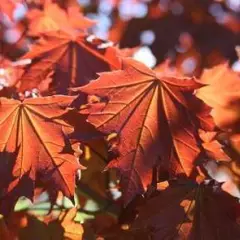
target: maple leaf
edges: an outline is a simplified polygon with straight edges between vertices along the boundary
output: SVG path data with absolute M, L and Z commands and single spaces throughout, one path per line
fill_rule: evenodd
M 188 182 L 184 184 L 173 184 L 165 190 L 159 193 L 158 196 L 148 200 L 146 204 L 140 208 L 138 217 L 132 225 L 132 229 L 148 229 L 153 239 L 233 239 L 239 239 L 240 235 L 240 227 L 236 222 L 236 210 L 239 204 L 237 203 L 236 199 L 225 193 L 220 191 L 214 191 L 211 186 L 201 185 L 200 186 Z
M 239 74 L 235 72 L 230 69 L 227 63 L 221 64 L 211 69 L 205 70 L 200 80 L 204 84 L 206 85 L 196 91 L 196 96 L 203 101 L 212 108 L 211 114 L 217 126 L 225 130 L 231 129 L 236 131 L 239 127 L 240 116 L 239 109 L 240 105 L 239 82 L 240 78 Z
M 199 135 L 203 142 L 202 145 L 205 150 L 207 155 L 209 159 L 214 159 L 218 161 L 229 161 L 231 160 L 229 156 L 224 151 L 224 146 L 217 140 L 218 136 L 217 137 L 218 132 L 206 132 L 201 129 L 199 129 Z
M 74 91 L 80 91 L 89 94 L 94 94 L 101 98 L 107 99 L 106 103 L 93 104 L 84 112 L 89 114 L 88 120 L 99 130 L 107 134 L 115 132 L 119 135 L 119 140 L 118 151 L 120 156 L 116 158 L 108 164 L 108 168 L 117 168 L 121 172 L 124 198 L 126 203 L 130 202 L 134 196 L 143 192 L 151 182 L 152 167 L 159 163 L 159 158 L 172 177 L 183 173 L 186 176 L 193 176 L 195 163 L 198 158 L 201 151 L 199 137 L 197 131 L 198 126 L 200 125 L 201 119 L 193 116 L 193 110 L 197 99 L 190 93 L 200 86 L 193 78 L 176 78 L 172 76 L 168 77 L 160 73 L 156 73 L 139 62 L 127 58 L 122 60 L 123 69 L 110 73 L 101 73 L 98 79 L 83 87 L 74 89 Z
M 72 32 L 81 30 L 83 31 L 91 27 L 95 24 L 95 21 L 85 18 L 79 11 L 79 7 L 69 7 L 65 10 L 58 6 L 58 4 L 47 1 L 45 2 L 43 12 L 37 9 L 33 9 L 28 12 L 27 16 L 30 22 L 29 27 L 29 35 L 37 36 L 50 31 L 54 31 L 61 30 L 71 34 Z
M 35 187 L 35 182 L 41 182 L 45 184 L 53 196 L 59 191 L 69 198 L 73 197 L 75 185 L 75 175 L 77 170 L 82 168 L 73 153 L 70 142 L 66 137 L 65 131 L 68 132 L 75 127 L 66 122 L 64 118 L 67 113 L 66 108 L 74 98 L 65 96 L 54 96 L 50 97 L 25 99 L 23 102 L 12 99 L 0 98 L 0 130 L 5 133 L 0 136 L 0 171 L 2 178 L 0 185 L 1 189 L 1 205 L 0 209 L 2 213 L 6 214 L 13 208 L 16 201 L 20 196 L 25 196 L 32 200 L 33 198 L 33 191 Z
M 39 42 L 32 47 L 31 51 L 24 56 L 24 59 L 32 59 L 33 63 L 26 68 L 26 72 L 22 77 L 19 91 L 23 92 L 27 90 L 31 90 L 38 87 L 48 74 L 54 70 L 53 81 L 50 85 L 51 92 L 62 94 L 67 92 L 67 87 L 80 86 L 89 82 L 89 80 L 95 78 L 97 72 L 106 71 L 113 69 L 120 69 L 120 61 L 117 56 L 115 47 L 108 47 L 108 43 L 93 36 L 89 36 L 84 34 L 70 35 L 60 31 L 48 33 L 43 35 Z
M 51 234 L 51 239 L 65 239 L 78 240 L 82 240 L 82 236 L 84 231 L 82 226 L 81 224 L 74 221 L 74 219 L 76 216 L 77 212 L 77 208 L 72 208 L 66 211 L 62 211 L 58 217 L 58 219 L 49 223 L 49 227 Z

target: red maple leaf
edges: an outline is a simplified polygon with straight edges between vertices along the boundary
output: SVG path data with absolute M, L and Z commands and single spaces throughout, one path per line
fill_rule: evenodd
M 239 73 L 235 72 L 231 69 L 229 67 L 227 63 L 221 64 L 211 69 L 205 70 L 200 80 L 201 84 L 202 83 L 206 85 L 196 91 L 196 96 L 205 102 L 206 104 L 212 108 L 211 114 L 217 126 L 225 130 L 231 129 L 236 131 L 239 127 L 240 117 L 239 111 L 240 103 L 239 91 L 240 87 L 239 82 L 240 78 Z
M 179 78 L 155 72 L 138 62 L 127 58 L 122 63 L 123 69 L 121 70 L 109 73 L 101 73 L 98 79 L 83 87 L 74 90 L 79 91 L 89 94 L 94 94 L 106 100 L 106 104 L 103 103 L 90 105 L 89 109 L 86 111 L 89 115 L 88 120 L 98 129 L 108 134 L 114 132 L 119 133 L 119 140 L 118 151 L 120 155 L 107 166 L 110 168 L 118 168 L 122 175 L 122 181 L 125 203 L 128 203 L 137 194 L 141 194 L 151 182 L 152 167 L 160 162 L 168 169 L 171 176 L 175 176 L 181 174 L 188 176 L 193 176 L 195 171 L 195 164 L 203 148 L 200 147 L 201 143 L 197 130 L 203 119 L 193 113 L 199 101 L 190 93 L 200 86 L 193 78 Z M 209 121 L 205 121 L 204 125 L 210 129 L 211 125 Z
M 84 31 L 88 28 L 92 27 L 95 23 L 95 21 L 85 18 L 80 12 L 78 7 L 69 7 L 65 10 L 58 5 L 58 4 L 47 1 L 45 2 L 43 11 L 37 9 L 33 9 L 28 12 L 27 16 L 30 22 L 29 27 L 29 34 L 33 36 L 37 36 L 43 33 L 60 30 L 64 31 L 71 34 L 72 32 L 79 31 Z
M 1 201 L 0 209 L 2 213 L 6 214 L 13 208 L 15 203 L 20 196 L 25 196 L 33 200 L 35 182 L 43 182 L 53 196 L 60 190 L 67 197 L 72 198 L 74 193 L 75 185 L 75 177 L 77 170 L 82 168 L 74 154 L 69 141 L 65 134 L 74 130 L 74 126 L 65 121 L 67 112 L 66 108 L 74 98 L 66 96 L 53 96 L 51 97 L 26 99 L 22 102 L 17 100 L 12 99 L 0 98 L 0 117 L 1 115 L 0 126 L 1 132 L 5 132 L 0 137 L 0 157 L 1 161 L 0 168 L 0 172 L 2 179 L 0 184 L 1 192 Z
M 63 94 L 67 93 L 67 87 L 80 86 L 85 84 L 95 77 L 97 72 L 106 71 L 113 69 L 120 69 L 120 62 L 116 53 L 117 50 L 113 47 L 109 47 L 109 43 L 94 37 L 83 34 L 76 34 L 70 35 L 60 31 L 50 33 L 44 34 L 42 38 L 32 47 L 31 51 L 24 56 L 24 59 L 32 59 L 32 64 L 26 67 L 26 71 L 21 80 L 19 91 L 22 92 L 36 88 L 41 84 L 50 73 L 54 70 L 53 81 L 50 86 L 50 93 L 58 93 Z

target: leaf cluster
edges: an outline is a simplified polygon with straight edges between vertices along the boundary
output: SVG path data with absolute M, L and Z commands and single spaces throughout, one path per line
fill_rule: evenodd
M 94 26 L 95 22 L 83 16 L 76 4 L 63 4 L 59 1 L 43 1 L 40 8 L 27 3 L 30 9 L 27 15 L 27 34 L 32 42 L 28 44 L 28 51 L 15 61 L 8 60 L 3 49 L 0 61 L 0 170 L 1 177 L 0 188 L 0 212 L 6 218 L 7 228 L 3 222 L 0 232 L 6 239 L 16 237 L 21 226 L 28 217 L 24 215 L 14 227 L 12 216 L 17 201 L 23 196 L 34 202 L 43 191 L 47 191 L 51 205 L 50 213 L 61 194 L 74 202 L 75 187 L 86 195 L 93 191 L 95 200 L 104 205 L 107 199 L 114 199 L 113 189 L 106 191 L 104 173 L 97 175 L 100 171 L 111 171 L 115 169 L 119 177 L 119 182 L 112 176 L 117 184 L 112 187 L 119 195 L 115 203 L 120 214 L 117 222 L 106 214 L 95 214 L 95 220 L 85 222 L 84 228 L 73 221 L 77 213 L 76 207 L 61 213 L 56 219 L 51 215 L 44 218 L 44 227 L 51 232 L 59 232 L 55 239 L 82 239 L 83 232 L 94 231 L 93 235 L 109 239 L 240 239 L 239 212 L 240 155 L 239 130 L 240 115 L 239 74 L 231 69 L 227 62 L 191 76 L 186 76 L 177 65 L 172 66 L 168 60 L 152 69 L 132 57 L 137 49 L 120 49 L 110 41 L 101 39 L 89 33 L 88 29 Z M 5 0 L 0 3 L 0 9 L 12 20 L 15 2 Z M 81 204 L 86 204 L 87 199 L 78 197 Z M 10 228 L 15 229 L 11 235 Z

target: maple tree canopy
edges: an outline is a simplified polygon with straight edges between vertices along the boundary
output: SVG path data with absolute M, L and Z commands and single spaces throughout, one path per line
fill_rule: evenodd
M 0 0 L 0 218 L 0 239 L 6 240 L 21 239 L 63 239 L 80 240 L 84 239 L 129 240 L 137 239 L 232 240 L 240 240 L 240 98 L 239 83 L 240 32 L 239 9 L 237 1 L 198 0 L 138 1 L 134 0 L 122 1 L 32 0 Z

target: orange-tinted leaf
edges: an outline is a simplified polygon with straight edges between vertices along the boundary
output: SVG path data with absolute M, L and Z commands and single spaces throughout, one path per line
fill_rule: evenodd
M 217 132 L 206 132 L 200 129 L 199 130 L 199 135 L 203 142 L 202 145 L 206 152 L 209 159 L 213 159 L 219 161 L 230 161 L 230 157 L 224 152 L 223 148 L 224 148 L 222 144 L 217 140 Z
M 121 172 L 124 198 L 127 204 L 137 194 L 141 194 L 151 182 L 152 167 L 158 163 L 159 159 L 172 176 L 183 174 L 189 176 L 194 175 L 194 165 L 201 151 L 199 147 L 199 138 L 196 130 L 200 120 L 193 116 L 193 105 L 196 100 L 191 94 L 192 91 L 200 86 L 194 79 L 186 78 L 178 78 L 171 76 L 168 77 L 163 74 L 157 74 L 146 66 L 136 61 L 129 59 L 123 59 L 123 70 L 116 71 L 111 73 L 101 73 L 100 78 L 83 87 L 75 89 L 89 94 L 94 94 L 108 100 L 104 107 L 103 103 L 90 105 L 88 120 L 100 130 L 106 133 L 116 132 L 119 136 L 119 142 L 118 151 L 120 156 L 116 158 L 107 166 L 110 168 L 117 168 Z
M 0 172 L 2 179 L 0 184 L 1 190 L 1 211 L 5 214 L 12 209 L 17 199 L 22 195 L 32 199 L 34 194 L 35 182 L 39 181 L 45 184 L 49 190 L 54 195 L 59 190 L 67 197 L 72 198 L 74 193 L 76 171 L 82 167 L 75 158 L 69 142 L 66 137 L 64 129 L 69 131 L 74 128 L 61 117 L 66 112 L 66 108 L 72 101 L 74 97 L 60 96 L 53 96 L 54 97 L 24 99 L 23 103 L 17 100 L 2 98 L 0 100 L 0 128 L 2 133 L 0 139 Z
M 30 19 L 29 30 L 29 34 L 34 36 L 51 31 L 61 30 L 71 34 L 73 32 L 77 30 L 85 30 L 95 24 L 95 22 L 86 18 L 79 12 L 79 8 L 75 7 L 69 7 L 66 11 L 58 6 L 56 3 L 52 3 L 47 1 L 44 6 L 44 10 L 42 11 L 35 9 L 29 11 L 28 16 L 29 21 Z
M 50 228 L 50 231 L 51 239 L 55 240 L 60 239 L 61 239 L 82 240 L 82 236 L 84 231 L 82 226 L 81 224 L 74 221 L 74 217 L 75 218 L 77 213 L 77 209 L 75 208 L 73 208 L 69 209 L 69 210 L 61 212 L 57 220 L 56 220 L 49 224 Z
M 66 93 L 68 87 L 79 86 L 86 84 L 92 79 L 96 77 L 96 72 L 106 71 L 112 69 L 118 69 L 120 66 L 120 61 L 116 55 L 116 51 L 114 47 L 108 47 L 108 43 L 94 37 L 82 34 L 73 36 L 63 32 L 60 31 L 56 32 L 52 32 L 44 35 L 37 44 L 35 44 L 30 52 L 26 54 L 24 58 L 32 59 L 34 63 L 27 67 L 26 72 L 22 78 L 19 90 L 21 92 L 39 87 L 39 85 L 52 70 L 54 70 L 53 81 L 50 86 L 51 92 L 60 93 Z
M 207 85 L 197 90 L 196 95 L 199 98 L 212 108 L 211 114 L 216 124 L 221 128 L 226 130 L 230 128 L 231 129 L 237 128 L 240 120 L 240 110 L 239 112 L 240 104 L 240 93 L 239 91 L 240 87 L 239 83 L 240 77 L 238 73 L 234 72 L 229 68 L 228 64 L 222 64 L 208 70 L 205 70 L 201 78 L 201 82 Z

